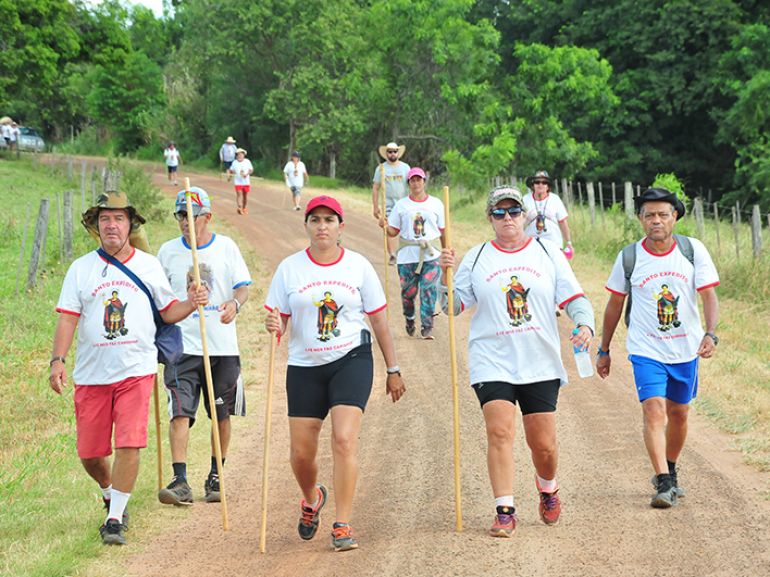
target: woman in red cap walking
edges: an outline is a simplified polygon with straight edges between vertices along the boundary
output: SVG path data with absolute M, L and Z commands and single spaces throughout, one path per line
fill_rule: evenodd
M 321 511 L 327 501 L 327 488 L 319 483 L 316 457 L 320 432 L 326 416 L 331 413 L 333 466 L 333 486 L 335 493 L 336 517 L 330 537 L 335 551 L 355 549 L 358 545 L 349 525 L 358 472 L 357 446 L 362 417 L 372 388 L 373 370 L 370 325 L 376 337 L 387 367 L 386 391 L 396 403 L 405 392 L 392 337 L 387 323 L 385 294 L 373 267 L 362 255 L 341 247 L 340 237 L 344 227 L 343 209 L 337 200 L 328 196 L 318 196 L 309 201 L 305 211 L 305 229 L 310 242 L 309 247 L 284 259 L 275 272 L 267 297 L 265 326 L 269 332 L 283 334 L 292 319 L 286 387 L 287 393 L 292 469 L 303 496 L 298 531 L 301 539 L 310 540 L 316 535 Z

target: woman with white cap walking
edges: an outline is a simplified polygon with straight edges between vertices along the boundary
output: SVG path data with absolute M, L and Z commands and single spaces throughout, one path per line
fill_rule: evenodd
M 234 176 L 233 180 L 236 194 L 237 212 L 243 215 L 248 214 L 247 201 L 248 194 L 250 191 L 250 177 L 253 172 L 253 167 L 251 161 L 246 158 L 247 151 L 241 147 L 236 150 L 236 158 L 231 164 L 228 172 Z

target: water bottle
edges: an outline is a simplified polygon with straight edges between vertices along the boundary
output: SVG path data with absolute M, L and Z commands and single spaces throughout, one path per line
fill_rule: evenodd
M 588 348 L 582 350 L 578 347 L 573 345 L 573 350 L 575 361 L 579 376 L 582 378 L 587 378 L 593 376 L 594 372 L 593 364 L 590 355 Z M 573 331 L 573 335 L 578 333 L 580 329 L 576 328 Z

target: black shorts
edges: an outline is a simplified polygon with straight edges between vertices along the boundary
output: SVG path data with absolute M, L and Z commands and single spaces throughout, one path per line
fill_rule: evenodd
M 176 166 L 167 166 L 167 170 L 169 174 L 177 172 L 178 167 Z
M 522 415 L 534 413 L 544 413 L 555 412 L 560 388 L 560 379 L 549 380 L 526 384 L 515 384 L 498 381 L 475 383 L 473 387 L 481 406 L 490 401 L 497 400 L 505 400 L 514 404 L 518 402 Z
M 210 419 L 211 416 L 209 406 L 204 364 L 202 356 L 184 354 L 176 365 L 168 366 L 164 372 L 164 381 L 168 397 L 169 418 L 186 417 L 190 418 L 190 427 L 194 424 L 201 394 L 205 400 L 204 406 Z M 217 414 L 218 420 L 228 419 L 230 415 L 246 416 L 244 390 L 240 367 L 240 360 L 238 356 L 211 356 L 210 361 L 214 393 L 216 397 Z
M 331 363 L 312 367 L 288 366 L 286 384 L 288 407 L 288 416 L 293 417 L 312 417 L 324 420 L 332 406 L 347 405 L 359 407 L 364 411 L 371 392 L 373 379 L 373 361 L 370 342 L 353 349 L 343 357 Z
M 226 171 L 230 169 L 231 166 L 233 161 L 228 161 L 224 160 L 226 161 L 222 161 L 222 165 L 224 170 Z

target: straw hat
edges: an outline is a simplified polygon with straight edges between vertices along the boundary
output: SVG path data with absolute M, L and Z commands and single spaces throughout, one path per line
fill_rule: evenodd
M 150 252 L 149 245 L 145 231 L 142 226 L 146 221 L 130 203 L 125 192 L 115 191 L 106 191 L 98 197 L 95 205 L 91 207 L 83 213 L 81 222 L 88 232 L 90 236 L 96 240 L 100 240 L 98 229 L 98 220 L 100 209 L 127 209 L 131 224 L 129 235 L 129 241 L 131 245 L 145 252 Z
M 236 154 L 241 153 L 245 154 L 243 155 L 246 156 L 248 151 L 242 148 L 237 148 L 236 153 Z
M 403 156 L 405 152 L 405 145 L 399 145 L 394 142 L 390 142 L 387 144 L 379 147 L 378 152 L 382 158 L 387 159 L 387 149 L 398 149 L 397 160 Z
M 228 136 L 225 141 L 226 144 L 235 144 L 236 142 L 236 141 L 232 136 Z

